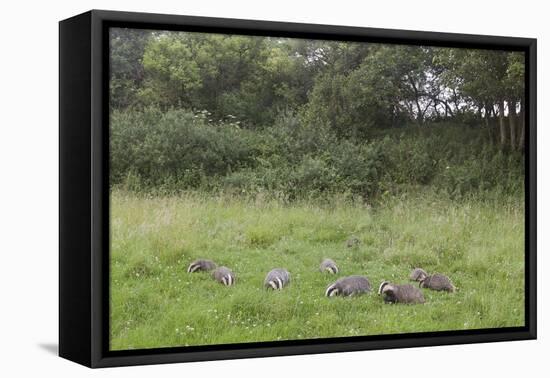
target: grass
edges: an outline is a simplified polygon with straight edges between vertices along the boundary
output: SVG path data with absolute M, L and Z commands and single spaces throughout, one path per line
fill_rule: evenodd
M 111 350 L 350 336 L 520 326 L 524 325 L 524 212 L 522 198 L 487 202 L 468 200 L 456 202 L 425 196 L 392 200 L 372 208 L 336 200 L 328 205 L 300 202 L 290 205 L 259 199 L 254 200 L 223 196 L 208 198 L 204 195 L 188 194 L 175 197 L 152 198 L 114 191 L 111 197 Z M 412 268 L 417 267 L 449 275 L 458 290 L 454 295 L 424 290 L 427 304 L 421 305 L 386 305 L 375 292 L 356 298 L 325 298 L 324 289 L 339 276 L 364 273 L 370 280 L 375 290 L 383 279 L 405 284 Z M 187 264 L 199 257 L 209 258 L 233 269 L 237 276 L 237 286 L 226 287 L 212 280 L 208 273 L 186 274 Z M 292 274 L 292 285 L 279 292 L 267 291 L 262 286 L 265 273 L 275 267 L 286 267 Z M 339 264 L 341 272 L 338 276 L 319 273 L 318 266 L 323 257 L 331 257 Z M 346 240 L 353 235 L 362 241 L 356 248 L 346 248 Z

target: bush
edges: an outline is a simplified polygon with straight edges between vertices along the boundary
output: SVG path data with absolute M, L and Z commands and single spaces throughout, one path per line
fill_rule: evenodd
M 251 145 L 247 140 L 246 132 L 233 123 L 223 123 L 213 124 L 208 121 L 208 114 L 178 110 L 174 110 L 163 113 L 153 108 L 138 112 L 113 112 L 111 119 L 111 183 L 115 185 L 122 182 L 130 172 L 139 178 L 145 187 L 154 187 L 171 183 L 180 189 L 201 187 L 207 178 L 214 178 L 242 168 L 251 165 L 255 154 Z
M 288 201 L 341 194 L 359 197 L 370 202 L 381 194 L 398 194 L 427 187 L 448 197 L 460 198 L 470 194 L 482 194 L 497 191 L 504 194 L 523 193 L 523 156 L 519 153 L 502 151 L 497 147 L 487 143 L 483 129 L 460 125 L 440 124 L 429 126 L 388 129 L 369 140 L 353 138 L 340 138 L 323 125 L 316 127 L 303 120 L 303 114 L 292 112 L 281 112 L 272 127 L 252 131 L 241 127 L 235 116 L 228 115 L 215 122 L 207 111 L 195 112 L 183 110 L 159 111 L 153 107 L 140 111 L 115 111 L 111 118 L 111 184 L 133 192 L 159 191 L 164 193 L 191 189 L 206 191 L 227 191 L 244 195 L 268 195 Z

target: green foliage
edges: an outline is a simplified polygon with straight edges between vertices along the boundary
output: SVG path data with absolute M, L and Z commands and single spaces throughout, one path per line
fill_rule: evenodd
M 199 66 L 194 57 L 191 48 L 184 43 L 185 40 L 178 35 L 170 34 L 165 34 L 149 42 L 143 56 L 143 64 L 147 77 L 147 84 L 146 89 L 140 93 L 146 103 L 151 104 L 167 106 L 174 104 L 181 105 L 190 103 L 192 92 L 202 86 L 202 82 L 199 73 Z
M 176 110 L 168 112 L 162 112 L 152 108 L 148 108 L 142 112 L 113 112 L 111 119 L 111 181 L 112 185 L 123 184 L 125 179 L 139 180 L 142 188 L 152 188 L 165 185 L 167 189 L 184 189 L 205 186 L 207 179 L 217 177 L 250 164 L 253 158 L 253 149 L 247 141 L 247 137 L 237 124 L 224 122 L 213 125 L 208 122 L 208 112 L 192 113 Z
M 367 139 L 372 133 L 372 129 L 402 126 L 414 118 L 421 124 L 425 119 L 427 110 L 426 100 L 433 101 L 427 91 L 430 74 L 433 49 L 419 47 L 397 46 L 384 46 L 370 47 L 369 53 L 353 70 L 343 71 L 329 71 L 317 79 L 307 106 L 307 113 L 309 122 L 328 124 L 340 136 Z
M 524 53 L 515 52 L 364 43 L 326 41 L 216 34 L 138 30 L 113 28 L 111 32 L 111 106 L 116 110 L 154 106 L 165 110 L 176 108 L 192 111 L 207 109 L 214 120 L 221 120 L 230 115 L 237 117 L 243 127 L 253 130 L 272 127 L 282 112 L 299 113 L 302 121 L 315 128 L 327 127 L 339 138 L 354 138 L 366 142 L 380 129 L 396 128 L 433 121 L 466 119 L 466 124 L 480 124 L 483 117 L 487 126 L 496 115 L 495 105 L 500 107 L 499 116 L 505 112 L 504 107 L 523 110 L 525 69 Z M 511 149 L 521 149 L 522 140 L 515 141 L 522 131 L 510 126 Z M 506 131 L 501 129 L 500 143 L 505 147 Z
M 518 99 L 523 96 L 524 88 L 524 54 L 503 51 L 481 50 L 473 50 L 447 48 L 437 50 L 433 60 L 436 65 L 444 69 L 442 75 L 446 85 L 456 89 L 476 104 L 495 104 L 500 101 L 512 98 Z
M 143 62 L 143 56 L 147 42 L 152 34 L 150 30 L 110 28 L 110 101 L 112 106 L 116 108 L 124 108 L 133 105 L 137 102 L 137 94 L 143 86 L 144 73 Z
M 371 203 L 382 193 L 397 194 L 411 189 L 429 186 L 450 196 L 459 198 L 469 194 L 488 195 L 494 190 L 508 194 L 523 193 L 523 157 L 520 153 L 502 152 L 498 147 L 485 144 L 482 129 L 450 124 L 425 125 L 375 133 L 370 142 L 339 138 L 326 126 L 313 127 L 310 123 L 304 123 L 296 113 L 281 113 L 274 127 L 253 131 L 241 127 L 233 115 L 215 123 L 207 111 L 194 113 L 180 110 L 161 111 L 151 107 L 140 111 L 113 111 L 111 118 L 111 185 L 138 192 L 158 191 L 165 192 L 180 192 L 191 188 L 214 192 L 219 190 L 252 195 L 268 195 L 293 201 L 302 198 L 329 197 L 337 193 L 360 197 Z
M 295 106 L 304 101 L 306 88 L 301 85 L 303 81 L 301 76 L 297 75 L 301 70 L 301 58 L 294 55 L 289 49 L 289 44 L 267 38 L 240 36 L 212 35 L 184 33 L 163 33 L 149 40 L 143 55 L 143 67 L 145 75 L 145 82 L 139 92 L 140 104 L 160 106 L 167 108 L 173 106 L 197 109 L 208 109 L 215 119 L 232 114 L 250 125 L 259 126 L 272 123 L 275 116 L 279 109 Z

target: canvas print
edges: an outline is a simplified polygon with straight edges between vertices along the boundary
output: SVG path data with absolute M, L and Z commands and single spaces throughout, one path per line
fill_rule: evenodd
M 525 326 L 525 53 L 513 51 L 120 28 L 109 28 L 109 229 L 109 343 L 111 351 L 230 344 L 517 327 Z

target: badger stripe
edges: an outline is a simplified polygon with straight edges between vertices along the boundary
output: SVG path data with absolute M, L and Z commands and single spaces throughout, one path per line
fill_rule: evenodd
M 331 269 L 332 273 L 334 274 L 338 273 L 338 268 L 336 266 L 332 266 Z
M 232 278 L 231 274 L 228 274 L 227 279 L 227 283 L 228 281 L 227 285 L 230 286 L 232 285 Z
M 325 293 L 325 296 L 331 296 L 331 293 L 334 288 L 334 285 L 330 285 L 327 289 Z
M 279 290 L 282 289 L 283 285 L 281 278 L 277 277 L 276 279 L 278 283 L 278 288 Z
M 329 295 L 330 297 L 339 295 L 340 290 L 336 288 L 335 289 L 331 291 Z
M 384 283 L 383 281 L 379 287 L 378 294 L 381 294 L 384 287 L 385 286 L 389 283 L 386 281 L 384 281 Z
M 276 283 L 272 280 L 273 281 L 269 281 L 268 283 L 275 291 L 277 288 Z
M 200 264 L 198 264 L 194 263 L 196 264 L 191 264 L 189 267 L 188 271 L 189 273 L 193 273 L 194 272 L 200 268 Z
M 221 278 L 221 280 L 224 285 L 227 285 L 227 280 L 225 276 Z

